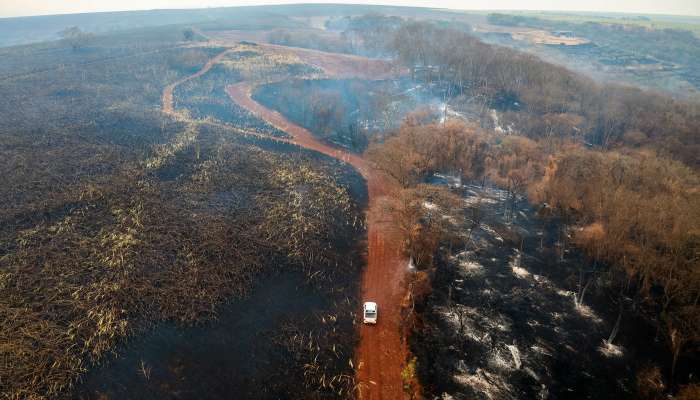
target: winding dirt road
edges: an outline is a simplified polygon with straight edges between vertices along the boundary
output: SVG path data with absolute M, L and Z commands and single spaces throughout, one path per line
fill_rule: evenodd
M 409 351 L 402 335 L 401 324 L 402 317 L 401 306 L 406 290 L 404 282 L 408 261 L 402 256 L 400 239 L 391 231 L 392 215 L 384 211 L 392 188 L 389 180 L 360 155 L 330 146 L 317 140 L 308 130 L 289 121 L 281 114 L 265 107 L 252 99 L 253 85 L 247 81 L 225 88 L 230 98 L 238 104 L 277 128 L 290 134 L 290 139 L 268 138 L 297 145 L 341 160 L 353 166 L 367 181 L 369 197 L 369 208 L 367 212 L 368 242 L 368 253 L 367 266 L 362 279 L 362 299 L 378 302 L 379 308 L 379 320 L 376 326 L 360 325 L 360 341 L 354 360 L 359 390 L 358 397 L 364 399 L 400 400 L 408 397 L 404 389 L 401 374 Z M 275 51 L 291 52 L 310 64 L 320 67 L 331 77 L 359 77 L 367 79 L 378 79 L 391 73 L 385 62 L 358 57 L 276 46 L 268 46 Z M 227 54 L 228 50 L 211 59 L 201 70 L 166 87 L 162 97 L 164 112 L 174 116 L 173 91 L 180 84 L 203 75 Z
M 286 141 L 327 155 L 346 162 L 358 170 L 367 181 L 369 196 L 369 209 L 367 215 L 368 239 L 368 254 L 367 267 L 363 275 L 362 288 L 362 299 L 376 301 L 379 306 L 379 323 L 375 326 L 362 325 L 360 329 L 360 344 L 357 350 L 355 359 L 358 382 L 360 383 L 359 399 L 380 399 L 389 400 L 405 398 L 401 374 L 407 356 L 407 348 L 401 333 L 401 303 L 405 293 L 404 281 L 407 261 L 401 254 L 400 241 L 391 231 L 391 214 L 384 212 L 384 206 L 391 189 L 389 181 L 366 160 L 360 156 L 328 145 L 319 141 L 307 130 L 289 121 L 278 112 L 267 108 L 253 100 L 251 96 L 253 88 L 250 83 L 243 82 L 226 87 L 228 94 L 235 102 L 279 129 L 288 133 L 293 138 Z

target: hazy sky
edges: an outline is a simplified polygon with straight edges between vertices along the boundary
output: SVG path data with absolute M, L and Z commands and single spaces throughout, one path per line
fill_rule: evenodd
M 597 11 L 640 13 L 655 13 L 700 16 L 700 0 L 589 0 L 585 1 L 559 0 L 442 0 L 362 0 L 348 1 L 340 0 L 320 1 L 308 0 L 305 2 L 324 3 L 351 3 L 405 5 L 459 9 L 492 10 L 498 9 L 515 10 L 521 9 L 532 10 Z M 0 17 L 104 11 L 174 8 L 196 8 L 243 5 L 297 3 L 305 1 L 267 0 L 0 0 Z

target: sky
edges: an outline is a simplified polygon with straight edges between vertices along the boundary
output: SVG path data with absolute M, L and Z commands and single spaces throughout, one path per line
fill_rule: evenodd
M 624 12 L 642 14 L 664 14 L 700 16 L 700 0 L 588 0 L 583 2 L 567 0 L 398 0 L 355 0 L 351 1 L 337 0 L 305 0 L 290 1 L 284 0 L 0 0 L 0 17 L 7 17 L 105 11 L 139 10 L 150 9 L 197 8 L 245 5 L 276 4 L 284 4 L 305 2 L 326 3 L 378 4 L 435 7 L 470 10 L 538 10 L 571 11 Z

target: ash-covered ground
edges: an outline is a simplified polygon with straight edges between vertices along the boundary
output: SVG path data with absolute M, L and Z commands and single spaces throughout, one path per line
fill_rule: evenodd
M 463 185 L 451 179 L 452 187 L 463 194 L 467 219 L 475 220 L 471 234 L 468 229 L 459 233 L 470 238 L 463 249 L 443 249 L 433 276 L 433 292 L 416 306 L 418 318 L 411 341 L 412 352 L 417 356 L 418 371 L 427 399 L 605 399 L 634 398 L 636 369 L 655 360 L 660 351 L 653 346 L 644 348 L 635 344 L 643 337 L 653 343 L 654 333 L 638 319 L 624 317 L 620 326 L 620 332 L 610 345 L 606 343 L 617 319 L 619 309 L 608 298 L 601 282 L 603 273 L 590 274 L 590 263 L 573 248 L 562 250 L 560 242 L 567 236 L 555 219 L 544 220 L 522 197 L 507 213 L 508 196 L 505 191 L 478 185 Z M 593 279 L 581 306 L 576 303 L 581 268 L 586 271 L 583 282 Z M 448 183 L 449 177 L 437 176 L 432 183 Z

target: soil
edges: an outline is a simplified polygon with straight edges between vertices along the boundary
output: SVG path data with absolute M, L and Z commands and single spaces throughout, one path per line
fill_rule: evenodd
M 208 32 L 213 44 L 226 46 L 243 41 L 256 43 L 260 48 L 298 57 L 308 64 L 321 69 L 330 77 L 337 79 L 345 79 L 354 78 L 372 80 L 388 79 L 395 76 L 396 70 L 395 66 L 388 61 L 347 54 L 323 52 L 325 51 L 270 44 L 266 43 L 268 31 L 242 31 L 230 30 L 228 31 Z
M 375 169 L 361 156 L 335 148 L 320 142 L 307 130 L 290 122 L 278 112 L 269 109 L 254 101 L 251 96 L 253 87 L 248 81 L 226 87 L 233 101 L 277 128 L 286 132 L 293 137 L 288 142 L 325 154 L 348 163 L 357 169 L 367 182 L 369 197 L 369 209 L 367 215 L 368 242 L 368 259 L 362 282 L 362 296 L 364 300 L 377 302 L 379 307 L 379 323 L 373 326 L 362 325 L 360 329 L 360 343 L 357 350 L 355 360 L 360 399 L 400 399 L 406 397 L 401 376 L 402 369 L 407 356 L 407 346 L 401 332 L 401 305 L 405 290 L 404 280 L 408 262 L 402 254 L 400 241 L 391 231 L 391 215 L 384 212 L 385 205 L 392 187 L 389 180 Z

